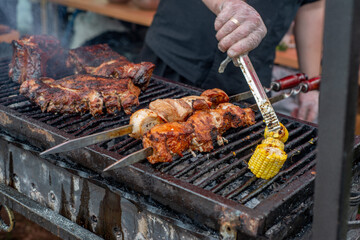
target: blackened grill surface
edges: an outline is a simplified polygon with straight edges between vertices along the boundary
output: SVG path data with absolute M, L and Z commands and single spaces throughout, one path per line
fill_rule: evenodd
M 317 129 L 313 126 L 305 124 L 284 116 L 280 116 L 281 121 L 289 131 L 289 139 L 285 146 L 285 150 L 288 154 L 288 159 L 279 174 L 269 181 L 258 179 L 247 169 L 247 163 L 255 147 L 262 140 L 265 126 L 259 113 L 256 113 L 256 119 L 257 123 L 250 127 L 230 130 L 223 136 L 230 142 L 224 146 L 215 148 L 212 152 L 199 154 L 195 157 L 188 153 L 170 163 L 164 163 L 152 165 L 145 161 L 140 164 L 142 169 L 170 184 L 196 192 L 204 195 L 204 199 L 210 202 L 216 202 L 216 206 L 229 206 L 236 209 L 244 210 L 250 218 L 254 217 L 259 223 L 253 232 L 245 227 L 244 233 L 251 235 L 263 234 L 275 224 L 281 221 L 282 217 L 290 212 L 289 207 L 296 208 L 312 194 L 310 187 L 315 176 L 314 168 L 316 155 Z M 57 129 L 66 136 L 79 137 L 88 135 L 124 125 L 129 124 L 129 116 L 122 112 L 115 116 L 105 115 L 94 119 L 90 114 L 78 115 L 59 115 L 41 112 L 40 108 L 30 102 L 23 96 L 19 94 L 19 85 L 11 81 L 8 77 L 8 61 L 3 59 L 0 63 L 0 104 L 16 112 L 18 116 L 37 122 L 41 122 L 43 127 L 50 126 Z M 147 90 L 140 95 L 138 109 L 147 107 L 150 101 L 161 98 L 180 98 L 187 95 L 200 95 L 200 90 L 172 83 L 155 77 L 151 82 Z M 97 145 L 97 147 L 113 153 L 119 158 L 142 148 L 141 141 L 133 139 L 127 136 L 123 136 Z M 201 209 L 201 204 L 186 203 L 193 207 L 192 211 L 196 214 L 197 209 L 202 212 L 207 210 Z M 157 200 L 163 198 L 163 202 L 179 196 L 157 196 Z M 150 196 L 145 187 L 135 188 Z M 216 215 L 212 221 L 217 221 L 218 215 L 210 213 L 209 215 Z M 177 206 L 175 202 L 176 211 L 184 206 Z M 215 223 L 203 223 L 215 227 Z M 177 193 L 170 188 L 169 192 Z

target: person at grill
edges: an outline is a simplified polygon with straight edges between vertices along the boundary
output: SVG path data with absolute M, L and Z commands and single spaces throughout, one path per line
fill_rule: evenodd
M 157 67 L 153 73 L 176 81 L 206 89 L 215 87 L 223 89 L 230 95 L 250 90 L 240 70 L 232 64 L 228 65 L 224 73 L 218 73 L 219 64 L 228 56 L 233 57 L 248 53 L 258 75 L 264 86 L 270 85 L 276 47 L 284 36 L 292 22 L 295 18 L 295 34 L 299 59 L 300 71 L 306 73 L 309 78 L 319 75 L 321 55 L 323 11 L 324 0 L 277 0 L 273 1 L 251 0 L 246 1 L 234 0 L 164 0 L 160 2 L 152 24 L 148 30 L 140 57 L 141 61 L 152 61 Z M 294 112 L 296 117 L 310 121 L 314 120 L 317 116 L 318 92 L 315 91 L 299 95 L 299 111 Z

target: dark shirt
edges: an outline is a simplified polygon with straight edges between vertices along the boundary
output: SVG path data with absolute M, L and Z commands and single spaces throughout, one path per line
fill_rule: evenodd
M 188 80 L 192 84 L 198 87 L 205 89 L 216 87 L 223 89 L 229 94 L 233 94 L 249 90 L 249 88 L 240 70 L 230 63 L 223 74 L 218 74 L 218 68 L 222 60 L 226 59 L 226 54 L 219 51 L 217 47 L 219 42 L 215 39 L 216 32 L 213 25 L 216 17 L 204 4 L 201 0 L 161 0 L 153 22 L 147 33 L 145 42 L 158 57 L 175 71 Z M 247 3 L 254 7 L 260 14 L 267 28 L 268 32 L 266 36 L 257 48 L 250 52 L 249 56 L 264 86 L 269 86 L 271 81 L 271 75 L 275 54 L 275 49 L 289 28 L 294 18 L 299 7 L 303 4 L 317 0 L 248 0 Z

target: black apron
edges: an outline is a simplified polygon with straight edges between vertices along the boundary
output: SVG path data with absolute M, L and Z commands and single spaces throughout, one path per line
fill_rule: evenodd
M 215 37 L 216 32 L 214 28 L 215 15 L 205 6 L 201 0 L 161 0 L 152 24 L 147 33 L 144 48 L 141 54 L 141 60 L 154 62 L 156 66 L 154 74 L 202 88 L 207 89 L 216 87 L 222 89 L 230 95 L 250 90 L 240 70 L 230 63 L 223 74 L 218 74 L 218 68 L 221 62 L 226 58 L 226 54 L 219 51 L 217 47 L 218 43 Z M 264 86 L 270 86 L 272 69 L 275 56 L 275 49 L 289 28 L 294 18 L 299 7 L 303 4 L 317 0 L 248 0 L 247 2 L 255 8 L 261 16 L 268 30 L 267 34 L 258 47 L 249 53 L 250 58 L 258 75 Z

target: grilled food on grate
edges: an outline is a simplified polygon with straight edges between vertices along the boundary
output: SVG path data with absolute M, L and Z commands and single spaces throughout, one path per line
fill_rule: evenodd
M 114 51 L 106 44 L 100 44 L 96 45 L 80 47 L 69 51 L 69 57 L 67 61 L 67 67 L 75 66 L 75 74 L 79 74 L 86 73 L 94 75 L 105 76 L 119 78 L 131 78 L 134 84 L 139 87 L 144 91 L 147 87 L 150 81 L 155 65 L 149 62 L 142 62 L 137 64 L 130 62 L 123 56 Z
M 287 155 L 284 150 L 284 144 L 287 140 L 289 135 L 288 131 L 284 125 L 280 123 L 280 129 L 276 132 L 270 132 L 266 127 L 264 135 L 265 138 L 260 145 L 258 145 L 249 161 L 248 166 L 251 171 L 256 177 L 265 179 L 269 179 L 275 176 L 279 172 L 287 158 Z
M 136 64 L 129 61 L 123 56 L 112 50 L 107 44 L 103 44 L 81 47 L 75 49 L 69 50 L 61 47 L 59 40 L 52 36 L 40 35 L 35 35 L 31 36 L 25 36 L 19 40 L 12 42 L 13 50 L 13 57 L 10 65 L 9 76 L 15 82 L 20 84 L 27 80 L 43 77 L 48 77 L 57 79 L 76 74 L 88 74 L 108 77 L 112 77 L 120 79 L 125 78 L 131 78 L 134 84 L 139 87 L 144 91 L 147 87 L 150 81 L 155 65 L 149 62 L 143 62 Z
M 13 52 L 12 60 L 9 66 L 9 77 L 15 82 L 20 84 L 29 79 L 44 77 L 48 77 L 57 78 L 57 77 L 67 73 L 71 74 L 71 71 L 65 66 L 66 52 L 61 46 L 59 40 L 51 36 L 33 35 L 35 36 L 25 36 L 19 40 L 15 40 L 12 42 Z
M 115 113 L 123 108 L 126 114 L 130 114 L 133 107 L 139 105 L 138 97 L 140 93 L 140 89 L 133 84 L 130 78 L 124 79 L 119 79 L 97 76 L 79 74 L 56 80 L 49 78 L 31 79 L 24 82 L 20 87 L 20 93 L 24 95 L 41 107 L 42 112 L 67 113 L 84 113 L 88 111 L 94 116 L 103 114 L 103 108 L 106 108 L 106 112 L 111 114 Z
M 236 128 L 251 125 L 255 123 L 255 116 L 253 111 L 249 108 L 243 109 L 235 105 L 228 103 L 222 103 L 214 109 L 196 111 L 192 116 L 188 118 L 186 122 L 171 122 L 157 125 L 150 129 L 143 137 L 143 144 L 144 148 L 153 147 L 153 154 L 148 157 L 149 163 L 167 162 L 171 162 L 173 156 L 178 155 L 182 156 L 182 153 L 187 150 L 192 151 L 209 152 L 214 148 L 214 144 L 222 145 L 224 144 L 224 140 L 221 135 L 230 128 Z
M 149 109 L 141 109 L 135 112 L 130 118 L 130 124 L 134 127 L 130 136 L 136 138 L 140 138 L 150 129 L 154 126 L 164 122 L 181 122 L 185 121 L 189 116 L 197 110 L 208 110 L 211 108 L 215 108 L 218 104 L 228 102 L 229 98 L 225 92 L 220 89 L 212 89 L 206 90 L 199 96 L 187 96 L 180 99 L 159 99 L 154 101 L 149 104 Z

